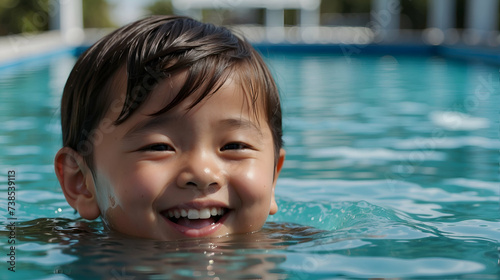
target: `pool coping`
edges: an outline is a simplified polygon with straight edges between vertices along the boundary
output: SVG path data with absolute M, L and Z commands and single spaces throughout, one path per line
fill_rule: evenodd
M 413 44 L 398 43 L 386 44 L 294 44 L 274 44 L 258 43 L 252 45 L 262 52 L 300 53 L 302 52 L 317 53 L 334 53 L 349 56 L 353 56 L 366 54 L 371 55 L 433 55 L 473 62 L 483 62 L 489 64 L 500 65 L 500 50 L 483 47 L 472 47 L 464 45 L 451 46 L 445 45 Z
M 324 43 L 284 43 L 252 42 L 253 46 L 262 53 L 271 53 L 275 52 L 286 53 L 332 53 L 346 56 L 371 55 L 428 55 L 477 62 L 481 62 L 500 66 L 500 50 L 492 48 L 463 45 L 431 45 L 423 43 L 410 43 L 400 42 L 386 43 L 354 44 Z M 36 35 L 14 35 L 0 38 L 0 69 L 3 69 L 30 62 L 52 58 L 61 55 L 79 55 L 90 46 L 107 31 L 87 30 L 84 41 L 79 45 L 68 45 L 62 39 L 58 31 L 51 31 Z
M 78 45 L 74 45 L 66 43 L 62 36 L 60 31 L 55 30 L 36 34 L 23 33 L 6 36 L 0 36 L 0 70 L 40 60 L 48 59 L 62 55 L 78 55 L 82 46 L 89 46 L 99 38 L 110 31 L 103 29 L 90 29 L 85 31 L 85 35 L 82 39 L 82 43 Z

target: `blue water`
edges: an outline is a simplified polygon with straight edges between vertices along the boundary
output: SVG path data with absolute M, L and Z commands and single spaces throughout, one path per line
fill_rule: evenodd
M 0 233 L 1 257 L 0 278 L 5 279 L 163 279 L 167 278 L 236 279 L 362 279 L 366 278 L 431 279 L 500 279 L 499 134 L 500 91 L 498 67 L 479 63 L 468 63 L 435 57 L 386 56 L 266 53 L 266 59 L 275 74 L 282 93 L 287 159 L 276 190 L 280 209 L 258 233 L 213 239 L 167 242 L 134 239 L 104 232 L 99 221 L 90 222 L 78 219 L 64 199 L 53 171 L 53 156 L 60 146 L 59 103 L 63 85 L 76 58 L 63 56 L 0 70 L 0 172 L 2 224 L 7 225 L 12 217 L 17 218 L 16 247 L 16 273 L 8 271 L 9 231 L 4 228 Z M 16 170 L 16 206 L 14 217 L 7 214 L 7 170 Z

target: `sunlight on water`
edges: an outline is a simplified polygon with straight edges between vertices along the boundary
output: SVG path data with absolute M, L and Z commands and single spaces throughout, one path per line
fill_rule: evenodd
M 480 64 L 470 64 L 433 57 L 351 56 L 267 53 L 266 59 L 276 76 L 282 93 L 284 116 L 284 135 L 287 159 L 276 190 L 279 212 L 257 233 L 211 239 L 164 242 L 134 239 L 105 231 L 101 223 L 81 220 L 67 204 L 53 172 L 53 157 L 60 145 L 59 102 L 63 85 L 76 58 L 66 57 L 0 70 L 0 181 L 7 182 L 7 170 L 16 170 L 18 228 L 16 234 L 16 279 L 85 279 L 94 278 L 117 279 L 199 278 L 206 279 L 260 278 L 269 279 L 349 279 L 370 278 L 497 279 L 500 274 L 499 258 L 500 224 L 499 193 L 499 94 L 498 67 Z M 9 252 L 9 229 L 5 227 L 0 233 L 3 257 L 0 278 L 11 277 L 5 255 Z M 1 211 L 7 212 L 7 195 L 4 190 L 0 199 Z M 2 224 L 8 225 L 6 213 Z

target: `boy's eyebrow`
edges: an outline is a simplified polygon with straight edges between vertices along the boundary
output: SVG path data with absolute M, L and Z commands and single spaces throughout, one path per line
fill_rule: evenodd
M 123 138 L 124 139 L 132 138 L 137 135 L 139 135 L 144 132 L 165 125 L 163 124 L 172 120 L 172 117 L 166 114 L 167 115 L 162 115 L 154 117 L 149 118 L 140 122 L 136 124 L 126 132 Z
M 257 125 L 253 122 L 247 119 L 243 118 L 228 118 L 221 121 L 221 125 L 229 129 L 234 128 L 242 128 L 248 130 L 253 130 L 258 133 L 258 134 L 262 138 L 263 134 L 261 130 L 258 125 Z
M 136 124 L 125 133 L 123 139 L 133 138 L 134 136 L 139 135 L 145 131 L 152 130 L 156 128 L 161 127 L 167 122 L 167 123 L 175 119 L 167 114 L 155 117 L 149 118 L 140 122 Z M 247 119 L 243 118 L 227 118 L 220 121 L 220 126 L 227 129 L 232 129 L 241 128 L 247 130 L 253 130 L 261 137 L 264 135 L 258 125 L 251 121 Z

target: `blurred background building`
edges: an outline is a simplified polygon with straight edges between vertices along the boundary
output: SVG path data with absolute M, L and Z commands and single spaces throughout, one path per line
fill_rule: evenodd
M 149 14 L 176 14 L 187 15 L 206 22 L 229 26 L 240 31 L 251 40 L 275 43 L 344 43 L 348 44 L 387 43 L 404 43 L 455 44 L 476 45 L 494 47 L 500 44 L 498 16 L 500 12 L 498 0 L 150 0 L 144 1 L 126 0 L 0 0 L 0 36 L 19 34 L 31 34 L 53 30 L 58 31 L 64 43 L 79 44 L 95 30 L 115 28 Z

